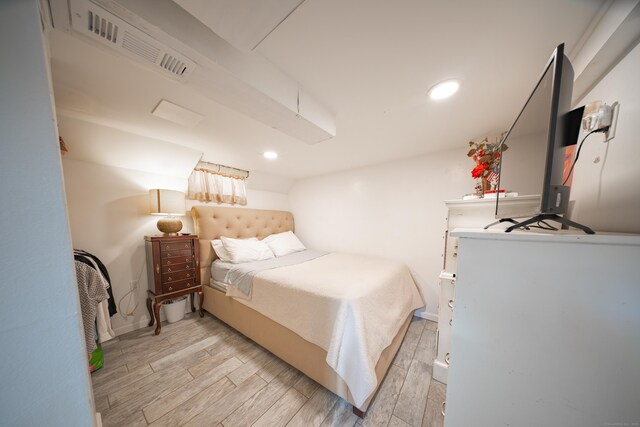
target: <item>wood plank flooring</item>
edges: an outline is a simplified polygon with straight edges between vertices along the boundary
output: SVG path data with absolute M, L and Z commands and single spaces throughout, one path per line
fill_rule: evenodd
M 190 313 L 180 322 L 163 325 L 160 336 L 153 335 L 153 328 L 146 328 L 124 335 L 104 344 L 105 367 L 92 375 L 95 403 L 105 426 L 209 426 L 222 427 L 267 426 L 365 427 L 369 426 L 420 427 L 443 427 L 442 405 L 447 386 L 432 379 L 432 363 L 435 353 L 435 323 L 414 317 L 400 349 L 364 419 L 355 416 L 349 404 L 259 346 L 207 313 L 203 319 Z

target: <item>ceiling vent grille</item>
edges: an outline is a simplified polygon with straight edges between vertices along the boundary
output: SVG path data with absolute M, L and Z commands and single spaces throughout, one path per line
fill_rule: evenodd
M 147 34 L 97 5 L 87 0 L 71 0 L 71 25 L 73 29 L 91 38 L 149 66 L 165 75 L 181 81 L 186 81 L 196 67 L 196 64 L 185 56 L 171 49 Z
M 134 35 L 127 31 L 124 35 L 123 40 L 122 47 L 126 49 L 132 53 L 141 57 L 149 61 L 154 63 L 157 61 L 160 51 L 161 50 L 141 40 Z
M 117 43 L 118 31 L 118 26 L 111 22 L 107 22 L 105 18 L 101 18 L 100 15 L 96 14 L 91 11 L 88 11 L 88 30 L 101 37 L 113 43 Z

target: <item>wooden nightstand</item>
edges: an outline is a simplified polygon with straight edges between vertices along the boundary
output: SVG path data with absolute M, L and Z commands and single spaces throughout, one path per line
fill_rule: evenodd
M 150 318 L 149 327 L 156 323 L 155 335 L 159 334 L 161 330 L 160 319 L 160 307 L 163 301 L 190 294 L 192 312 L 195 311 L 194 294 L 198 294 L 200 317 L 205 316 L 202 307 L 204 296 L 200 280 L 198 236 L 190 236 L 153 237 L 145 236 L 145 244 L 147 260 L 148 292 L 147 302 Z

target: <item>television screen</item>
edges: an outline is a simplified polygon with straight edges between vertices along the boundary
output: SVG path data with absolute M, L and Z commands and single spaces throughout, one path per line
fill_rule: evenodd
M 552 83 L 553 71 L 550 63 L 528 102 L 513 126 L 505 141 L 509 149 L 501 153 L 501 159 L 499 181 L 499 188 L 508 191 L 514 191 L 521 195 L 534 195 L 541 199 L 545 168 L 547 149 L 547 137 L 549 130 L 549 112 L 552 96 Z M 534 211 L 528 210 L 523 212 L 505 211 L 506 204 L 498 204 L 497 217 L 521 217 L 539 214 L 540 210 Z
M 518 196 L 537 196 L 540 201 L 536 208 L 531 208 L 532 204 L 524 205 L 500 203 L 500 198 L 496 203 L 496 218 L 517 218 L 530 217 L 549 213 L 560 214 L 565 213 L 568 204 L 569 188 L 562 183 L 562 171 L 565 161 L 566 144 L 564 130 L 565 117 L 569 111 L 573 82 L 573 71 L 568 59 L 564 56 L 562 44 L 556 49 L 528 100 L 502 142 L 509 148 L 501 153 L 499 176 L 499 190 L 518 192 Z

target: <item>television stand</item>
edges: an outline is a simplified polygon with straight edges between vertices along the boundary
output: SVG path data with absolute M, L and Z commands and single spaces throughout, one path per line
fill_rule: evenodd
M 540 214 L 538 215 L 507 228 L 505 232 L 510 232 L 515 229 L 522 228 L 527 228 L 528 225 L 534 224 L 540 221 L 554 221 L 566 226 L 573 227 L 579 229 L 583 231 L 587 234 L 595 234 L 595 232 L 590 228 L 560 216 L 556 214 Z M 503 221 L 516 222 L 510 219 L 504 219 Z M 502 222 L 503 220 L 498 221 Z

